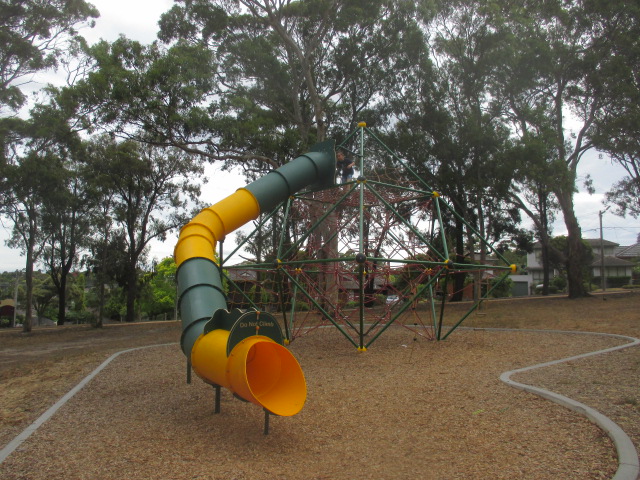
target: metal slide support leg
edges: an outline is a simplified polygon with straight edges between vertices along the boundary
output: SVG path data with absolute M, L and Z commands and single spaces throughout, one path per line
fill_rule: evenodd
M 187 372 L 186 382 L 187 384 L 191 384 L 191 379 L 192 367 L 191 360 L 189 359 L 187 359 Z
M 265 414 L 264 429 L 264 435 L 268 435 L 269 433 L 269 428 L 270 412 L 266 409 L 264 409 Z

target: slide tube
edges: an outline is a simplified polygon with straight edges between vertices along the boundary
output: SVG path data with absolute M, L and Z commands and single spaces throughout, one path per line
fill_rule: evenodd
M 292 195 L 305 188 L 324 188 L 333 184 L 335 176 L 335 145 L 333 141 L 327 141 L 314 146 L 312 150 L 248 185 L 217 203 L 204 209 L 182 228 L 174 252 L 174 257 L 177 265 L 178 303 L 182 320 L 181 347 L 197 374 L 206 382 L 227 388 L 240 397 L 261 406 L 273 414 L 287 416 L 299 413 L 306 399 L 306 384 L 299 363 L 284 346 L 279 326 L 272 316 L 263 312 L 228 312 L 219 269 L 215 261 L 215 245 L 228 234 L 265 212 L 269 212 Z

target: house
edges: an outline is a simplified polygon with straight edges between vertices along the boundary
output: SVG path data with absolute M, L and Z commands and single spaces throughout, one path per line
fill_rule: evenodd
M 629 261 L 634 262 L 634 263 L 640 261 L 640 243 L 637 243 L 630 246 L 623 246 L 617 247 L 615 253 L 614 253 L 616 257 Z
M 604 271 L 606 282 L 606 287 L 615 287 L 631 283 L 633 264 L 627 257 L 621 257 L 620 253 L 629 249 L 629 255 L 636 251 L 630 247 L 621 247 L 617 242 L 597 239 L 584 239 L 585 242 L 591 246 L 593 252 L 594 258 L 591 264 L 591 282 L 597 285 L 601 285 L 601 271 L 604 260 Z M 533 252 L 527 255 L 527 271 L 531 279 L 531 285 L 534 286 L 543 283 L 542 252 L 542 246 L 540 242 L 535 242 Z M 551 277 L 558 273 L 553 271 L 549 273 Z
M 640 243 L 636 243 L 630 246 L 622 247 L 618 247 L 616 250 L 615 256 L 621 259 L 631 262 L 635 265 L 640 265 Z M 632 271 L 632 279 L 631 284 L 635 285 L 640 284 L 640 272 L 636 270 L 637 271 Z
M 623 285 L 630 284 L 632 279 L 632 270 L 635 263 L 615 255 L 620 252 L 620 244 L 602 239 L 584 239 L 592 248 L 594 259 L 591 265 L 592 283 L 598 285 L 602 285 L 602 269 L 604 266 L 605 287 L 619 287 Z
M 543 283 L 543 274 L 542 251 L 542 245 L 540 242 L 536 242 L 533 247 L 533 251 L 527 254 L 527 272 L 531 280 L 529 283 L 531 289 L 536 285 Z M 553 277 L 556 272 L 550 271 L 550 277 Z

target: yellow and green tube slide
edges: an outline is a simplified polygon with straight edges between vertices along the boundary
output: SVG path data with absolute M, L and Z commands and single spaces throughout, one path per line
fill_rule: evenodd
M 265 212 L 269 212 L 295 193 L 308 187 L 319 188 L 332 186 L 335 176 L 335 146 L 332 140 L 315 145 L 310 151 L 250 184 L 217 203 L 203 210 L 182 228 L 174 253 L 177 266 L 178 299 L 182 323 L 181 348 L 190 361 L 194 371 L 206 382 L 225 387 L 241 398 L 256 404 L 274 414 L 284 416 L 294 415 L 301 410 L 306 399 L 306 383 L 299 363 L 284 345 L 282 333 L 276 319 L 267 312 L 228 310 L 219 269 L 215 262 L 215 249 L 218 241 L 224 240 L 225 236 Z

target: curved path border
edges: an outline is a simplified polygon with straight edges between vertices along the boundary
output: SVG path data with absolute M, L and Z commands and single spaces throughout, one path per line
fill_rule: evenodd
M 35 421 L 12 440 L 0 451 L 0 464 L 4 462 L 8 456 L 12 453 L 26 440 L 43 424 L 49 419 L 66 403 L 104 369 L 110 363 L 116 358 L 122 354 L 138 350 L 163 346 L 174 345 L 177 343 L 165 343 L 132 348 L 127 349 L 117 352 L 112 355 L 94 370 L 52 406 L 39 417 Z
M 605 336 L 629 341 L 629 343 L 605 349 L 530 366 L 501 373 L 500 380 L 512 387 L 531 393 L 583 415 L 602 429 L 613 441 L 617 451 L 619 467 L 611 480 L 637 480 L 640 475 L 640 466 L 638 454 L 633 443 L 627 434 L 613 421 L 596 410 L 588 406 L 570 398 L 554 392 L 511 380 L 512 375 L 588 357 L 607 353 L 635 346 L 640 345 L 640 339 L 633 337 L 611 334 L 592 332 L 564 331 L 550 330 L 528 330 L 524 329 L 519 331 L 527 332 L 556 333 Z M 493 330 L 514 331 L 510 329 L 477 329 L 480 330 Z
M 637 452 L 633 443 L 627 434 L 613 421 L 596 410 L 575 400 L 547 390 L 511 380 L 512 375 L 528 371 L 627 348 L 640 345 L 640 339 L 633 337 L 612 334 L 592 332 L 545 330 L 494 328 L 476 328 L 470 327 L 464 329 L 482 331 L 497 331 L 591 335 L 605 336 L 629 341 L 629 343 L 605 349 L 530 366 L 505 372 L 500 375 L 500 380 L 514 388 L 535 394 L 550 401 L 570 409 L 584 416 L 604 430 L 614 443 L 618 456 L 619 466 L 612 480 L 638 480 L 640 476 L 640 466 Z M 5 446 L 0 452 L 0 464 L 49 419 L 68 401 L 117 357 L 125 353 L 143 349 L 172 345 L 177 343 L 164 343 L 126 349 L 113 354 L 37 419 L 28 427 Z

